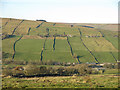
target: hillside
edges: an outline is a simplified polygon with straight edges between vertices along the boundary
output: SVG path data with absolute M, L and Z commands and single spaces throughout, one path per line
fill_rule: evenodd
M 116 29 L 117 26 L 113 25 L 95 24 L 89 24 L 91 25 L 85 24 L 78 24 L 58 23 L 50 22 L 38 21 L 22 20 L 18 19 L 2 18 L 2 46 L 3 60 L 20 61 L 36 61 L 47 62 L 54 61 L 58 63 L 62 62 L 69 63 L 116 63 L 118 60 L 118 33 Z

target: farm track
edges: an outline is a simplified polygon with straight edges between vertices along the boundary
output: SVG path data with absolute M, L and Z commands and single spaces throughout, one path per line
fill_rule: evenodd
M 99 62 L 95 56 L 84 43 L 82 39 L 82 31 L 81 33 L 80 28 L 78 28 L 78 30 L 80 34 L 80 39 L 82 43 L 84 46 L 94 58 L 97 63 L 99 63 Z
M 74 56 L 73 52 L 72 47 L 69 41 L 68 36 L 67 37 L 67 41 L 70 47 L 72 57 L 73 56 Z M 78 57 L 77 59 L 80 64 L 80 61 Z
M 44 21 L 36 27 L 37 28 L 39 28 L 44 22 Z
M 40 60 L 42 63 L 43 57 L 43 52 L 45 48 L 45 44 L 47 39 L 46 37 L 44 44 L 41 52 L 41 56 Z
M 15 41 L 13 47 L 14 53 L 12 57 L 12 61 L 14 61 L 14 59 L 16 52 L 15 47 L 16 43 L 22 39 L 23 35 L 22 35 L 19 39 Z
M 29 35 L 31 28 L 31 26 L 28 30 L 27 36 L 28 35 Z
M 56 37 L 54 37 L 53 49 L 54 51 L 55 49 L 55 45 Z
M 104 34 L 102 33 L 104 32 L 98 31 L 103 35 L 101 36 L 105 38 L 105 40 L 106 40 L 110 43 L 114 46 L 112 43 L 112 42 L 109 41 L 111 40 L 108 40 Z M 117 60 L 113 54 L 112 52 L 109 52 L 113 57 L 117 63 Z
M 24 20 L 22 20 L 14 29 L 11 35 L 13 35 L 18 27 L 19 27 L 21 23 L 23 23 Z
M 5 27 L 11 19 L 10 19 L 1 27 L 0 28 L 1 28 Z

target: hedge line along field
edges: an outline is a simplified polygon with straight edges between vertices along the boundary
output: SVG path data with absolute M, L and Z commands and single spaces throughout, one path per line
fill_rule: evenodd
M 4 18 L 2 19 L 3 23 L 3 27 L 2 31 L 5 36 L 7 36 L 8 37 L 3 40 L 2 39 L 3 48 L 2 46 L 3 52 L 4 54 L 9 53 L 10 55 L 11 56 L 3 58 L 3 60 L 10 59 L 12 59 L 8 57 L 13 57 L 12 56 L 14 52 L 13 47 L 13 46 L 16 40 L 21 37 L 18 35 L 23 35 L 22 39 L 17 42 L 15 46 L 16 51 L 14 60 L 28 60 L 26 61 L 35 60 L 40 60 L 41 56 L 41 52 L 43 51 L 42 56 L 43 61 L 49 61 L 68 62 L 73 62 L 78 63 L 78 58 L 82 64 L 83 63 L 89 62 L 90 63 L 95 62 L 95 58 L 91 54 L 90 52 L 92 52 L 96 58 L 97 58 L 100 63 L 111 62 L 109 63 L 114 63 L 116 62 L 115 59 L 119 60 L 118 59 L 118 33 L 117 31 L 112 31 L 97 29 L 95 28 L 83 27 L 83 24 L 79 25 L 79 24 L 56 23 L 39 21 L 35 21 L 25 20 L 22 22 L 22 20 L 16 19 L 8 19 Z M 56 38 L 54 48 L 53 47 L 54 41 L 54 37 Z M 68 37 L 70 45 L 69 45 L 67 41 L 67 37 Z M 73 56 L 71 53 L 71 48 L 72 46 Z M 12 34 L 13 33 L 14 36 L 8 36 Z M 45 41 L 45 50 L 44 47 L 43 49 L 44 44 Z M 14 34 L 13 32 L 14 28 L 15 29 Z M 81 35 L 79 31 L 79 29 L 81 31 Z M 82 38 L 82 42 L 80 38 L 80 36 Z M 8 22 L 6 25 L 4 24 L 7 22 Z M 87 46 L 85 48 L 84 44 L 85 45 Z M 46 39 L 46 43 L 45 40 L 45 38 Z M 87 50 L 89 49 L 90 51 Z M 54 49 L 55 47 L 55 51 Z M 111 53 L 112 51 L 112 55 Z

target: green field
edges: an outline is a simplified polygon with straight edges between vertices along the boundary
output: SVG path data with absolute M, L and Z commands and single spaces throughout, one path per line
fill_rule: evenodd
M 78 63 L 78 59 L 79 59 L 81 63 L 91 63 L 95 62 L 95 56 L 99 62 L 102 63 L 116 63 L 116 60 L 118 60 L 118 37 L 115 37 L 115 35 L 118 35 L 118 32 L 116 31 L 102 30 L 94 28 L 85 27 L 81 26 L 86 24 L 75 24 L 74 23 L 72 28 L 71 25 L 73 24 L 48 22 L 36 21 L 24 20 L 21 24 L 19 23 L 23 20 L 15 19 L 3 18 L 2 21 L 3 21 L 2 26 L 3 26 L 2 33 L 6 36 L 11 35 L 15 28 L 14 36 L 8 37 L 2 40 L 2 48 L 3 52 L 6 56 L 2 59 L 5 60 L 11 60 L 14 53 L 13 44 L 14 46 L 15 41 L 19 39 L 21 34 L 22 35 L 23 35 L 22 39 L 16 42 L 15 47 L 15 51 L 16 49 L 14 60 L 36 61 L 37 59 L 37 61 L 41 60 L 41 53 L 43 49 L 42 59 L 44 61 L 48 61 L 65 62 Z M 71 50 L 69 45 L 67 41 L 67 36 L 72 47 L 73 55 L 71 54 Z M 55 45 L 55 50 L 53 50 L 54 38 L 54 36 L 56 36 Z M 43 47 L 45 41 L 45 48 L 44 50 Z M 46 36 L 47 38 L 46 43 L 45 40 Z M 4 23 L 8 22 L 6 25 Z M 104 33 L 104 37 L 102 37 L 103 35 Z M 95 26 L 95 24 L 92 25 Z M 80 38 L 81 35 L 81 40 Z
M 28 61 L 33 60 L 40 60 L 40 53 L 42 49 L 43 45 L 43 42 L 46 40 L 42 39 L 22 39 L 17 43 L 16 44 L 16 49 L 15 60 L 24 60 Z
M 43 55 L 43 60 L 47 61 L 48 60 L 62 62 L 75 62 L 73 63 L 79 62 L 73 58 L 70 52 L 70 49 L 66 39 L 56 39 L 55 43 L 56 41 L 55 46 L 55 50 L 53 50 L 53 39 L 47 39 L 44 52 Z
M 72 37 L 74 38 L 70 38 L 70 42 L 73 49 L 73 51 L 74 55 L 78 56 L 81 63 L 82 61 L 82 63 L 89 62 L 95 62 L 94 58 L 92 56 L 87 50 L 82 43 L 80 39 L 80 37 Z
M 13 46 L 15 41 L 21 37 L 18 36 L 16 37 L 15 37 L 3 40 L 2 43 L 2 52 L 4 52 L 6 57 L 5 59 L 10 59 L 11 60 L 14 53 Z

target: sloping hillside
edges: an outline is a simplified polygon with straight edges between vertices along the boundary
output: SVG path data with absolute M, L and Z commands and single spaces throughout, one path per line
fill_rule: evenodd
M 2 18 L 2 46 L 3 60 L 11 60 L 16 61 L 14 60 L 34 61 L 40 61 L 44 62 L 44 61 L 48 62 L 53 61 L 57 62 L 78 63 L 103 63 L 107 62 L 114 63 L 118 61 L 118 32 L 115 30 L 110 30 L 109 28 L 115 26 L 113 25 L 107 25 L 90 24 L 90 26 L 86 24 L 70 24 L 49 22 L 39 21 L 35 21 L 25 20 L 6 18 Z M 103 27 L 107 29 L 108 28 L 108 30 L 103 29 Z M 95 28 L 99 26 L 101 28 Z

